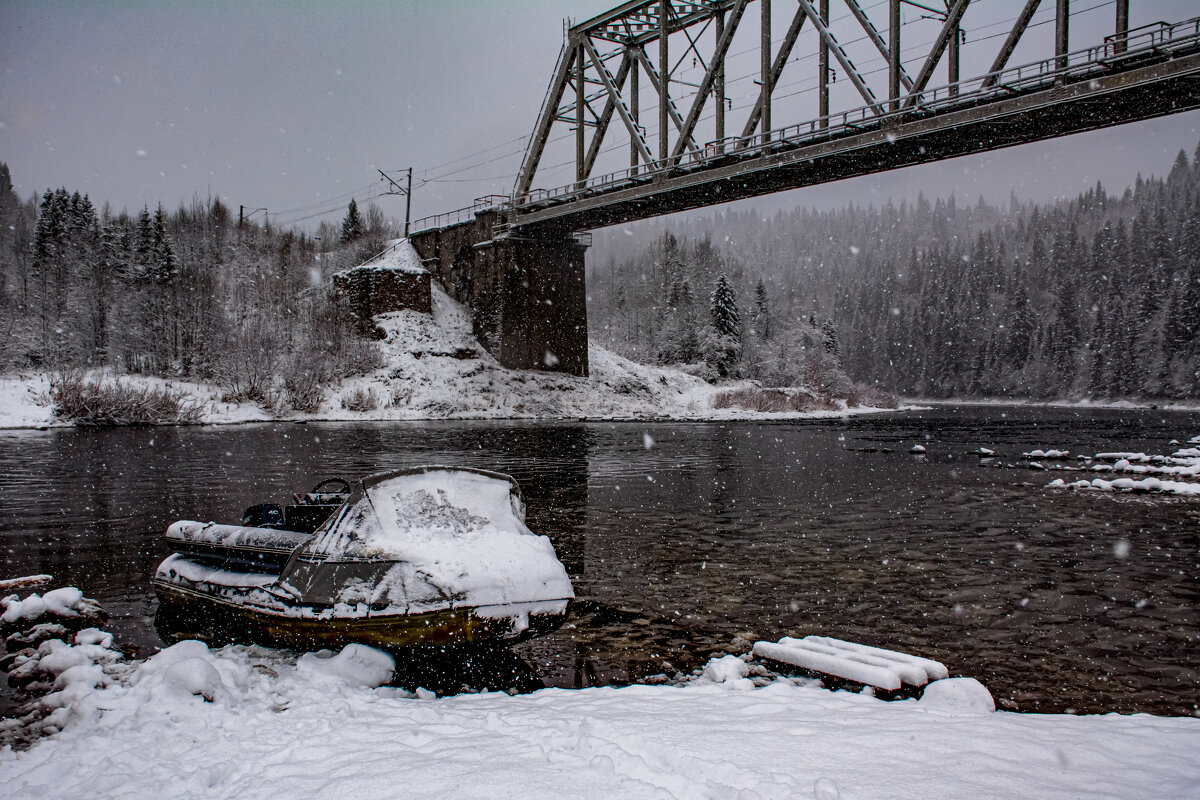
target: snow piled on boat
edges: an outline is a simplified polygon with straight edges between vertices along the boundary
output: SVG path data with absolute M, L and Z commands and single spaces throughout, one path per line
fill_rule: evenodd
M 563 601 L 574 597 L 570 581 L 548 537 L 534 534 L 523 524 L 524 509 L 508 480 L 463 470 L 435 469 L 429 471 L 364 479 L 365 495 L 353 500 L 334 521 L 303 546 L 305 555 L 328 558 L 325 563 L 372 561 L 382 565 L 374 580 L 357 581 L 341 591 L 339 599 L 345 605 L 384 603 L 407 613 L 422 613 L 452 606 L 483 606 L 544 601 Z
M 0 782 L 7 797 L 71 798 L 90 797 L 260 797 L 553 798 L 922 798 L 939 797 L 1038 798 L 1173 798 L 1193 796 L 1200 779 L 1200 719 L 1144 716 L 1062 716 L 988 712 L 975 695 L 950 685 L 933 700 L 893 702 L 779 681 L 754 689 L 727 656 L 706 671 L 712 677 L 684 686 L 552 689 L 516 696 L 495 692 L 442 698 L 385 686 L 394 668 L 389 655 L 359 645 L 300 657 L 253 646 L 211 650 L 200 642 L 183 642 L 135 664 L 114 665 L 99 644 L 63 645 L 96 667 L 90 681 L 81 676 L 57 720 L 62 730 L 24 751 L 0 750 Z

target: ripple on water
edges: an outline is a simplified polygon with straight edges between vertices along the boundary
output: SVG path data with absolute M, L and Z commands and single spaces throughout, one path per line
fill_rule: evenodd
M 0 555 L 5 575 L 48 571 L 109 605 L 118 635 L 147 649 L 159 643 L 150 625 L 154 604 L 148 576 L 165 553 L 159 534 L 176 517 L 235 520 L 245 506 L 310 486 L 327 477 L 433 462 L 486 467 L 512 473 L 522 484 L 532 529 L 550 536 L 571 573 L 581 602 L 569 627 L 516 648 L 548 685 L 572 686 L 620 683 L 697 667 L 717 651 L 744 652 L 754 639 L 821 633 L 916 652 L 987 683 L 1002 707 L 1033 711 L 1193 713 L 1200 665 L 1200 501 L 1049 491 L 1050 474 L 992 468 L 969 452 L 985 445 L 1009 460 L 1034 449 L 1162 452 L 1166 442 L 1200 433 L 1200 416 L 1155 412 L 953 408 L 887 417 L 801 423 L 672 424 L 446 423 L 266 425 L 138 431 L 53 431 L 0 434 Z M 919 462 L 906 451 L 916 441 L 928 449 Z M 1116 556 L 1120 540 L 1129 543 L 1124 559 Z

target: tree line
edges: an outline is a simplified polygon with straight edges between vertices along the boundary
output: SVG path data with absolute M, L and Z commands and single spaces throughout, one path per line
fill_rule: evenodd
M 790 371 L 763 367 L 804 361 L 817 348 L 839 355 L 849 376 L 907 394 L 932 397 L 1111 398 L 1188 399 L 1200 393 L 1200 165 L 1181 151 L 1165 178 L 1142 179 L 1117 196 L 1099 184 L 1071 200 L 1043 205 L 1011 200 L 1004 208 L 981 201 L 964 207 L 949 198 L 826 211 L 796 209 L 764 217 L 754 211 L 715 211 L 641 232 L 641 253 L 592 269 L 589 279 L 594 324 L 620 352 L 668 361 L 696 356 L 662 344 L 691 338 L 699 327 L 661 312 L 671 307 L 671 293 L 659 276 L 664 226 L 679 237 L 687 274 L 702 282 L 722 263 L 739 308 L 748 310 L 753 321 L 741 334 L 742 356 L 734 371 L 771 382 L 786 382 Z M 676 331 L 671 324 L 691 326 L 691 332 Z
M 0 353 L 2 368 L 63 371 L 105 366 L 119 372 L 217 382 L 230 398 L 272 402 L 313 395 L 309 384 L 327 382 L 372 364 L 374 350 L 355 333 L 342 302 L 332 291 L 327 277 L 376 253 L 396 233 L 375 206 L 363 217 L 353 206 L 340 227 L 325 222 L 314 235 L 271 227 L 269 221 L 242 224 L 218 198 L 197 199 L 170 212 L 160 206 L 129 213 L 96 208 L 88 196 L 59 187 L 23 202 L 14 193 L 7 165 L 0 164 Z M 293 381 L 290 398 L 280 395 L 279 383 Z

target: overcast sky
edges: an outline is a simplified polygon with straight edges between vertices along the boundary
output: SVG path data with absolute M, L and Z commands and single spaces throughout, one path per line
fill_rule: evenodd
M 197 197 L 221 196 L 231 207 L 268 208 L 273 222 L 311 225 L 321 218 L 339 220 L 351 195 L 363 203 L 384 186 L 376 171 L 415 167 L 414 217 L 457 208 L 486 193 L 508 194 L 561 47 L 564 17 L 580 21 L 616 6 L 616 0 L 511 0 L 505 3 L 446 0 L 237 2 L 112 0 L 0 0 L 0 152 L 22 197 L 57 186 L 88 193 L 94 201 L 132 210 L 161 202 L 171 208 Z M 1112 189 L 1124 188 L 1138 172 L 1164 174 L 1180 147 L 1191 154 L 1200 138 L 1200 113 L 1194 113 L 791 193 L 775 199 L 820 207 L 929 194 L 1006 199 L 1011 191 L 1036 201 L 1076 193 L 1100 180 Z M 1004 34 L 973 26 L 1016 14 L 1020 0 L 983 0 L 964 48 L 964 77 L 978 61 L 990 61 Z M 1072 0 L 1081 13 L 1072 28 L 1072 48 L 1092 44 L 1112 28 L 1112 2 Z M 1179 20 L 1200 12 L 1191 0 L 1132 0 L 1134 25 L 1160 19 Z M 785 30 L 793 6 L 776 0 L 776 38 Z M 379 198 L 386 214 L 403 217 L 403 198 Z M 864 2 L 883 28 L 878 0 Z M 547 176 L 552 186 L 572 178 L 562 171 Z M 797 65 L 797 87 L 814 71 Z M 1055 3 L 1044 0 L 1043 18 Z

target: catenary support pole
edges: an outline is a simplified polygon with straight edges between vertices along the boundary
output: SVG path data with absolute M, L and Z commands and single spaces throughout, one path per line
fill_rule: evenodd
M 1124 53 L 1127 49 L 1127 37 L 1129 26 L 1129 0 L 1116 0 L 1116 18 L 1114 47 L 1115 53 Z
M 771 127 L 771 96 L 772 92 L 771 79 L 771 0 L 760 0 L 761 15 L 760 34 L 760 58 L 761 106 L 760 123 L 764 141 L 768 140 Z
M 962 33 L 962 28 L 953 32 L 948 44 L 947 49 L 949 93 L 951 97 L 959 95 L 960 65 L 960 48 Z
M 413 169 L 410 165 L 407 171 L 406 209 L 405 226 L 405 236 L 406 238 L 410 235 L 411 221 L 412 180 Z
M 713 66 L 716 72 L 713 90 L 713 98 L 715 105 L 715 139 L 719 141 L 725 138 L 725 60 L 723 56 L 718 63 Z M 715 41 L 720 42 L 723 37 L 725 28 L 725 14 L 723 10 L 718 10 L 715 15 Z
M 890 0 L 889 13 L 889 110 L 894 112 L 899 110 L 900 94 L 901 52 L 900 37 L 901 7 L 901 0 Z
M 1064 69 L 1068 63 L 1066 55 L 1069 51 L 1069 0 L 1057 0 L 1056 5 L 1055 30 L 1055 52 L 1057 69 Z
M 827 43 L 823 37 L 819 39 L 818 62 L 818 88 L 820 127 L 824 129 L 828 127 L 829 104 L 829 50 Z M 819 16 L 824 24 L 828 24 L 829 18 L 829 0 L 820 0 L 820 7 Z

